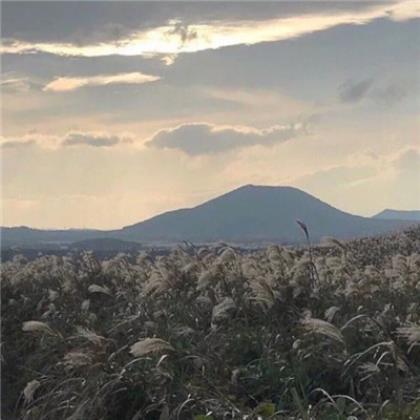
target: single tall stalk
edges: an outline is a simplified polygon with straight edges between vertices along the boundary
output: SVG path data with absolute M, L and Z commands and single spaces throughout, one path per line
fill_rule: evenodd
M 296 220 L 296 222 L 302 230 L 304 233 L 306 238 L 310 261 L 311 273 L 311 285 L 313 289 L 319 281 L 319 278 L 318 273 L 316 267 L 314 263 L 312 248 L 309 231 L 307 226 L 304 222 L 300 220 Z

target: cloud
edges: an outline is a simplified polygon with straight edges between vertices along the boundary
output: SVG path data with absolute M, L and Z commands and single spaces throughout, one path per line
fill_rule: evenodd
M 361 10 L 372 8 L 372 2 L 279 2 L 267 2 L 262 8 L 259 3 L 238 1 L 226 2 L 203 1 L 193 2 L 167 2 L 163 8 L 159 1 L 143 2 L 73 2 L 59 1 L 55 4 L 31 1 L 23 4 L 16 2 L 4 2 L 2 9 L 2 37 L 7 38 L 17 34 L 19 38 L 34 41 L 41 41 L 52 40 L 66 42 L 70 40 L 80 44 L 105 42 L 111 40 L 128 38 L 134 31 L 143 30 L 161 25 L 176 16 L 184 23 L 201 21 L 204 15 L 207 21 L 258 20 L 264 20 L 275 16 L 282 17 L 314 13 Z
M 383 105 L 388 106 L 392 106 L 406 98 L 409 94 L 413 92 L 412 88 L 411 91 L 407 84 L 401 82 L 397 82 L 391 83 L 383 87 L 378 88 L 373 92 L 373 96 L 376 101 Z
M 57 149 L 61 147 L 81 146 L 92 147 L 110 147 L 134 142 L 130 135 L 120 136 L 110 134 L 93 132 L 71 132 L 62 136 L 49 135 L 34 133 L 28 134 L 16 139 L 1 138 L 1 147 L 4 149 L 22 149 L 32 146 L 36 146 L 45 149 Z
M 3 105 L 10 104 L 9 97 L 18 94 L 22 94 L 27 98 L 29 92 L 35 88 L 37 88 L 37 84 L 36 81 L 32 80 L 28 77 L 23 75 L 19 72 L 11 71 L 7 71 L 2 74 L 2 80 L 0 80 L 0 93 L 4 95 L 3 100 Z M 3 106 L 4 110 L 8 106 Z M 6 95 L 9 96 L 6 101 Z M 7 67 L 3 65 L 3 69 Z
M 5 77 L 0 82 L 0 87 L 2 91 L 19 92 L 26 92 L 29 90 L 30 86 L 29 80 L 27 78 L 17 77 L 13 77 L 9 78 Z
M 386 184 L 387 194 L 389 198 L 389 203 L 383 208 L 400 208 L 403 206 L 408 209 L 416 210 L 420 210 L 420 148 L 416 147 L 409 147 L 399 152 L 394 158 L 389 161 L 388 165 L 391 169 L 392 175 Z
M 405 150 L 401 152 L 399 156 L 397 156 L 393 162 L 392 162 L 397 172 L 400 176 L 404 175 L 406 179 L 411 179 L 418 187 L 418 199 L 420 203 L 420 148 L 416 148 L 412 147 Z
M 31 140 L 8 140 L 4 141 L 1 143 L 1 147 L 5 149 L 21 149 L 32 146 L 36 144 L 35 140 L 29 139 Z
M 65 42 L 33 42 L 10 38 L 5 38 L 0 49 L 2 53 L 16 54 L 42 52 L 63 56 L 96 57 L 113 55 L 132 56 L 151 56 L 160 55 L 167 59 L 169 65 L 176 55 L 182 53 L 188 53 L 238 45 L 252 45 L 264 42 L 280 41 L 295 38 L 314 32 L 326 30 L 343 24 L 365 24 L 379 18 L 386 18 L 396 21 L 403 21 L 420 16 L 420 9 L 418 2 L 410 0 L 391 4 L 378 3 L 371 7 L 364 9 L 326 11 L 309 14 L 299 14 L 283 17 L 269 18 L 258 20 L 247 19 L 213 20 L 197 23 L 187 23 L 173 19 L 160 26 L 134 31 L 128 36 L 110 41 L 105 41 L 83 45 L 79 43 Z
M 406 98 L 410 93 L 414 93 L 416 88 L 414 82 L 411 90 L 409 89 L 407 81 L 396 81 L 380 85 L 372 78 L 368 78 L 357 82 L 348 81 L 340 86 L 339 91 L 339 98 L 342 103 L 356 103 L 367 97 L 381 105 L 388 106 L 392 106 Z
M 342 103 L 354 103 L 358 102 L 365 97 L 368 92 L 371 88 L 373 84 L 373 79 L 369 78 L 358 82 L 349 81 L 345 83 L 340 86 L 339 98 Z
M 363 207 L 366 214 L 374 214 L 385 208 L 393 208 L 420 209 L 420 148 L 413 146 L 408 146 L 397 152 L 378 155 L 369 152 L 349 156 L 346 162 L 297 177 L 291 181 L 293 185 L 304 189 L 342 209 L 349 211 L 355 211 L 355 203 L 358 203 L 359 209 Z
M 116 136 L 106 135 L 102 135 L 82 133 L 69 133 L 63 140 L 61 144 L 65 146 L 81 146 L 104 147 L 110 147 L 116 145 L 122 141 L 122 139 Z
M 343 191 L 344 188 L 354 186 L 364 182 L 377 174 L 377 170 L 374 166 L 368 165 L 355 166 L 343 165 L 338 165 L 319 170 L 310 174 L 305 175 L 296 179 L 295 182 L 298 185 L 313 191 Z
M 205 123 L 192 123 L 183 125 L 170 129 L 160 130 L 145 144 L 149 147 L 153 147 L 163 149 L 174 149 L 182 151 L 187 154 L 192 156 L 216 154 L 235 149 L 256 145 L 270 146 L 275 144 L 284 142 L 307 132 L 305 127 L 302 123 L 279 126 L 281 125 L 277 125 L 266 129 L 258 129 L 250 127 L 229 127 L 223 126 L 219 127 Z
M 87 86 L 103 86 L 113 84 L 141 84 L 153 82 L 159 80 L 160 76 L 149 75 L 138 72 L 131 73 L 124 73 L 112 75 L 102 75 L 83 77 L 59 77 L 46 85 L 43 90 L 46 91 L 61 92 L 72 91 Z

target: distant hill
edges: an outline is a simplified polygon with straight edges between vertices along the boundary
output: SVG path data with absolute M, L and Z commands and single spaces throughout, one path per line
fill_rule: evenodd
M 97 238 L 93 239 L 89 239 L 73 243 L 68 247 L 73 250 L 88 250 L 105 252 L 106 251 L 115 251 L 119 252 L 138 251 L 142 249 L 142 245 L 137 242 L 131 242 L 113 238 Z
M 420 210 L 411 210 L 413 211 L 399 210 L 386 209 L 372 217 L 378 219 L 387 219 L 385 220 L 393 219 L 413 221 L 419 221 L 420 223 Z
M 356 216 L 339 210 L 323 202 L 315 197 L 296 188 L 246 185 L 195 207 L 167 212 L 144 221 L 118 230 L 108 231 L 82 230 L 47 231 L 25 228 L 3 228 L 1 232 L 2 236 L 2 246 L 36 244 L 51 244 L 64 243 L 69 245 L 74 242 L 107 238 L 144 243 L 172 243 L 184 240 L 196 242 L 228 241 L 239 243 L 261 243 L 265 242 L 288 243 L 301 243 L 304 239 L 302 232 L 296 223 L 297 218 L 304 221 L 308 227 L 313 241 L 318 241 L 324 236 L 333 236 L 337 238 L 352 238 L 388 232 L 406 227 L 413 222 L 400 220 L 386 220 Z
M 106 231 L 76 229 L 60 230 L 47 230 L 35 229 L 24 226 L 20 227 L 2 227 L 0 232 L 1 234 L 1 243 L 2 247 L 13 246 L 35 248 L 47 246 L 53 248 L 65 244 L 69 244 L 73 242 L 108 236 Z

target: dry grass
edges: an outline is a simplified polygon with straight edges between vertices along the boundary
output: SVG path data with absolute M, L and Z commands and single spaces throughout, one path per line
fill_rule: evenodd
M 195 249 L 190 243 L 159 258 L 144 252 L 137 256 L 119 255 L 106 261 L 98 261 L 92 253 L 65 257 L 44 256 L 29 262 L 20 256 L 2 265 L 2 418 L 31 420 L 160 419 L 327 419 L 420 419 L 420 228 L 401 235 L 379 237 L 343 243 L 332 240 L 320 247 L 310 246 L 310 227 L 299 223 L 309 243 L 304 249 L 288 249 L 276 246 L 246 254 L 226 246 Z
M 163 352 L 174 351 L 174 348 L 167 342 L 161 339 L 157 338 L 146 338 L 141 340 L 140 340 L 133 344 L 130 348 L 130 353 L 135 357 L 141 357 L 150 354 L 154 354 Z

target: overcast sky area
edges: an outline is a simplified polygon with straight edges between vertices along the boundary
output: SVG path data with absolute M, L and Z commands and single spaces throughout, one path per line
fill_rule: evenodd
M 387 208 L 420 210 L 420 1 L 400 1 L 380 2 L 214 2 L 26 2 L 2 2 L 1 19 L 2 173 L 3 225 L 48 228 L 118 228 L 176 208 L 193 206 L 245 184 L 295 186 L 334 206 L 352 213 L 369 216 Z

